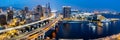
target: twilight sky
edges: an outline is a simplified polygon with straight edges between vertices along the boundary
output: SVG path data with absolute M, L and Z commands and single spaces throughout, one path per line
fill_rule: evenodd
M 61 9 L 63 5 L 64 6 L 72 6 L 72 8 L 77 9 L 84 9 L 88 10 L 86 9 L 97 10 L 103 10 L 101 9 L 108 10 L 112 10 L 119 11 L 120 13 L 120 0 L 0 0 L 0 7 L 7 7 L 12 6 L 18 8 L 23 8 L 24 6 L 28 6 L 30 8 L 36 7 L 35 6 L 40 4 L 41 5 L 45 6 L 46 3 L 49 2 L 51 3 L 51 8 L 54 9 Z

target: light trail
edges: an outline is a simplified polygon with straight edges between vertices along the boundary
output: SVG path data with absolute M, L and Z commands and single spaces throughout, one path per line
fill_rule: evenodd
M 30 25 L 36 24 L 37 23 L 42 22 L 46 20 L 54 18 L 56 15 L 57 14 L 53 13 L 53 16 L 50 17 L 42 20 L 40 21 L 35 22 L 23 25 L 15 27 L 2 30 L 0 30 L 0 34 L 1 33 L 12 30 L 21 28 L 26 27 Z

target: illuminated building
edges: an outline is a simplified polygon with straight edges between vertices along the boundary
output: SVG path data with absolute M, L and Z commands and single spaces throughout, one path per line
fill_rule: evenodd
M 51 13 L 50 3 L 47 3 L 46 6 L 46 13 L 49 13 L 47 14 Z
M 42 7 L 43 12 L 43 16 L 46 17 L 47 16 L 46 13 L 46 7 Z
M 42 7 L 41 5 L 38 5 L 36 9 L 36 12 L 40 14 L 40 15 L 43 14 Z
M 35 18 L 37 20 L 39 20 L 41 16 L 42 18 L 43 16 L 43 12 L 42 7 L 43 6 L 39 5 L 35 8 L 35 12 L 34 10 L 35 14 L 34 12 Z
M 20 16 L 20 20 L 24 20 L 25 18 L 26 13 L 24 12 L 26 11 L 22 10 L 20 12 L 19 18 Z
M 7 10 L 7 20 L 9 21 L 13 19 L 13 13 L 14 15 L 13 9 L 12 11 L 9 7 Z
M 63 17 L 66 18 L 70 18 L 71 11 L 71 7 L 69 6 L 63 6 Z
M 43 15 L 42 6 L 40 5 L 38 5 L 36 9 L 36 14 L 37 12 L 40 16 L 41 18 Z
M 24 8 L 25 13 L 28 13 L 29 12 L 29 8 L 27 7 Z
M 7 17 L 6 19 L 6 14 L 2 14 L 4 13 L 0 14 L 0 25 L 4 25 L 7 24 L 7 19 L 6 21 Z

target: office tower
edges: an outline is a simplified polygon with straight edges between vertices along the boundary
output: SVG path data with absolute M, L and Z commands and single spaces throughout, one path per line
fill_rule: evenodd
M 20 10 L 19 16 L 20 18 L 20 20 L 24 20 L 26 15 L 25 11 L 24 10 Z
M 29 8 L 28 7 L 24 7 L 25 14 L 26 13 L 30 12 L 29 11 Z
M 94 20 L 95 21 L 99 21 L 98 17 L 99 13 L 98 11 L 94 11 L 93 21 Z
M 0 14 L 0 25 L 4 25 L 7 24 L 6 15 L 7 14 Z
M 9 21 L 13 19 L 14 11 L 13 13 L 13 9 L 12 11 L 9 7 L 7 10 L 7 20 Z
M 42 6 L 41 5 L 37 5 L 37 6 L 34 10 L 34 12 L 35 20 L 39 20 L 41 16 L 42 18 L 43 16 Z
M 40 5 L 39 4 L 36 8 L 37 13 L 38 12 L 42 12 L 42 6 Z
M 40 17 L 44 16 L 43 15 L 42 6 L 40 5 L 38 5 L 36 9 L 39 14 Z
M 69 6 L 63 6 L 63 18 L 70 18 L 71 11 L 71 7 Z
M 39 17 L 43 17 L 43 13 L 42 6 L 40 5 L 38 5 L 36 9 L 36 13 L 37 13 L 41 16 Z
M 44 5 L 42 8 L 43 12 L 43 16 L 46 17 L 47 16 L 46 13 L 46 7 Z
M 50 14 L 51 12 L 50 3 L 47 3 L 46 6 L 46 13 Z

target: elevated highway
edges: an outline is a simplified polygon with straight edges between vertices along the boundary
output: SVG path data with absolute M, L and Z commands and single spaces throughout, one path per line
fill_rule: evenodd
M 2 30 L 0 30 L 0 33 L 12 30 L 21 28 L 31 25 L 41 22 L 45 21 L 46 20 L 54 18 L 56 15 L 54 14 L 50 17 L 36 22 L 34 22 L 27 24 L 15 27 Z
M 46 21 L 52 19 L 56 17 L 56 14 L 55 13 L 51 13 L 53 14 L 49 17 L 39 21 L 34 22 L 27 24 L 15 27 L 9 28 L 2 30 L 0 30 L 0 32 L 1 34 L 0 35 L 2 36 L 0 36 L 2 40 L 4 40 L 13 39 L 11 40 L 21 39 L 21 37 L 23 37 L 29 34 L 33 33 L 34 34 L 36 32 L 38 32 L 38 30 L 43 30 L 45 28 L 41 26 L 45 26 L 50 22 L 52 21 Z M 31 31 L 23 30 L 26 31 L 21 33 L 23 34 L 17 34 L 17 36 L 11 36 L 11 38 L 7 37 L 8 36 L 1 35 L 2 34 L 7 33 L 5 32 L 10 32 L 12 30 L 17 30 L 21 31 L 18 29 L 26 29 L 28 27 L 30 26 Z M 49 25 L 51 25 L 50 23 Z M 45 21 L 47 22 L 44 22 Z M 12 34 L 13 34 L 13 33 L 12 32 Z
M 44 39 L 45 32 L 46 32 L 55 26 L 62 17 L 63 16 L 59 16 L 51 22 L 49 24 L 45 25 L 46 26 L 38 30 L 34 31 L 27 35 L 21 38 L 24 39 L 31 40 L 35 40 L 37 38 L 42 36 L 42 39 Z

